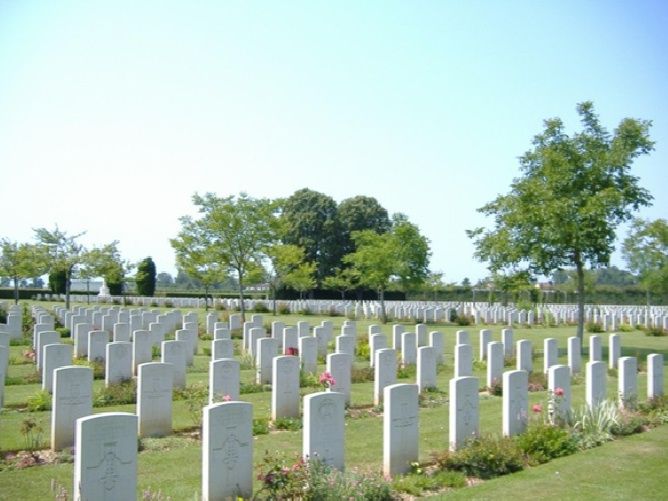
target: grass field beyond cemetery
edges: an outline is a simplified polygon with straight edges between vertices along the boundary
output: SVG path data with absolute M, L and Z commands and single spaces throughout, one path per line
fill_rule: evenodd
M 668 425 L 644 433 L 611 442 L 602 446 L 472 487 L 448 493 L 447 498 L 463 499 L 668 499 L 663 471 L 668 463 Z M 159 490 L 174 501 L 198 499 L 201 488 L 201 450 L 195 424 L 186 400 L 175 400 L 174 405 L 174 434 L 164 438 L 142 439 L 138 462 L 139 494 L 149 488 L 154 494 Z M 372 410 L 373 382 L 353 384 L 351 415 L 346 420 L 346 467 L 382 467 L 383 417 Z M 0 452 L 3 456 L 26 448 L 26 436 L 20 431 L 29 414 L 25 408 L 28 399 L 40 393 L 40 383 L 31 381 L 35 367 L 22 363 L 24 346 L 11 346 L 8 378 L 14 382 L 5 386 L 5 407 L 0 418 Z M 0 472 L 0 500 L 55 499 L 50 490 L 52 480 L 72 491 L 72 463 L 66 463 L 20 469 L 4 467 Z M 449 444 L 447 394 L 435 393 L 431 404 L 420 409 L 420 463 L 430 462 L 432 452 L 445 450 Z M 668 361 L 668 338 L 645 336 L 642 331 L 622 333 L 622 356 L 639 356 L 639 395 L 642 402 L 646 393 L 645 356 L 650 353 L 660 353 Z M 494 341 L 500 341 L 502 326 L 476 326 L 428 325 L 428 331 L 439 330 L 444 333 L 446 357 L 445 364 L 438 374 L 438 389 L 447 393 L 449 380 L 453 374 L 452 356 L 455 332 L 461 329 L 469 330 L 475 356 L 479 353 L 479 329 L 491 328 Z M 574 327 L 515 328 L 514 340 L 527 339 L 532 341 L 535 353 L 534 370 L 541 371 L 543 338 L 557 338 L 560 348 L 559 363 L 566 363 L 566 340 L 576 332 Z M 301 430 L 255 435 L 254 458 L 257 465 L 266 451 L 282 451 L 289 455 L 300 452 L 302 444 Z M 480 393 L 480 433 L 485 434 L 501 434 L 501 397 Z M 200 340 L 194 366 L 188 369 L 187 384 L 207 384 L 210 341 Z M 263 314 L 265 327 L 276 319 L 291 327 L 301 320 L 308 320 L 312 327 L 327 319 L 334 323 L 334 332 L 338 333 L 345 319 L 341 317 L 296 316 Z M 270 412 L 270 391 L 242 394 L 241 399 L 254 404 L 254 419 L 267 419 Z M 30 414 L 43 425 L 40 447 L 47 448 L 50 434 L 50 411 L 43 411 Z M 574 378 L 572 390 L 574 408 L 583 405 L 585 390 L 584 379 Z M 114 411 L 135 412 L 135 404 L 110 407 L 95 407 L 94 413 Z M 617 398 L 617 382 L 615 373 L 608 375 L 607 387 L 609 399 Z M 545 391 L 529 393 L 529 405 L 546 402 Z M 255 369 L 247 368 L 242 371 L 242 384 L 252 382 Z M 480 377 L 480 388 L 485 385 L 485 369 L 476 363 L 474 375 Z M 358 336 L 363 335 L 372 321 L 358 320 Z M 602 334 L 603 356 L 607 360 L 608 334 Z M 382 331 L 391 340 L 392 324 L 382 325 Z M 399 382 L 414 383 L 416 378 L 408 372 Z M 356 367 L 368 367 L 368 360 L 358 356 Z M 194 310 L 204 325 L 205 310 Z M 303 394 L 320 390 L 316 387 L 302 388 Z M 585 340 L 583 367 L 588 353 Z M 96 389 L 104 384 L 97 379 L 94 384 Z M 51 308 L 49 303 L 38 303 L 46 309 Z M 406 330 L 413 330 L 413 324 L 406 324 Z M 319 371 L 325 370 L 321 362 Z

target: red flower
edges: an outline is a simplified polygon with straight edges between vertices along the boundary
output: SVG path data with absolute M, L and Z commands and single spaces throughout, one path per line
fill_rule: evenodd
M 537 403 L 533 405 L 533 412 L 538 413 L 542 412 L 542 405 L 538 403 Z
M 554 390 L 555 395 L 559 396 L 563 396 L 564 394 L 564 390 L 562 388 L 558 387 Z

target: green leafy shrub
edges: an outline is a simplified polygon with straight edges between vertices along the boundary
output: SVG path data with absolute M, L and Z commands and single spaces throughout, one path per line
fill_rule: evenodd
M 175 400 L 185 400 L 187 412 L 195 427 L 201 426 L 202 420 L 202 408 L 208 404 L 208 386 L 205 384 L 194 384 L 181 389 L 175 388 L 173 393 Z
M 357 384 L 358 383 L 370 382 L 374 381 L 375 375 L 373 367 L 360 367 L 354 366 L 351 372 L 351 383 Z
M 594 407 L 587 405 L 573 411 L 574 424 L 573 429 L 574 436 L 582 449 L 586 449 L 598 446 L 605 442 L 613 440 L 614 437 L 611 431 L 618 421 L 619 411 L 616 403 L 608 400 L 604 400 Z
M 268 434 L 270 430 L 269 427 L 269 418 L 254 418 L 253 421 L 253 435 L 261 435 Z
M 546 390 L 547 386 L 547 376 L 541 371 L 536 371 L 529 373 L 528 392 L 541 392 Z
M 460 326 L 468 326 L 472 323 L 470 318 L 466 316 L 460 315 L 456 316 L 453 322 Z
M 552 459 L 570 455 L 574 453 L 578 450 L 578 445 L 575 439 L 571 437 L 565 429 L 545 423 L 532 423 L 528 427 L 525 433 L 518 435 L 515 439 L 519 449 L 529 457 L 533 463 L 540 464 L 545 463 Z
M 649 328 L 645 330 L 645 334 L 646 336 L 655 337 L 663 337 L 668 336 L 668 331 L 661 328 L 662 327 L 655 326 Z
M 93 400 L 94 407 L 102 407 L 115 405 L 136 404 L 136 380 L 132 379 L 129 379 L 117 384 L 112 384 L 102 387 L 94 393 Z
M 414 364 L 407 365 L 403 365 L 398 368 L 397 373 L 397 379 L 408 379 L 415 380 L 417 373 L 417 366 Z
M 488 479 L 519 471 L 524 468 L 523 453 L 512 438 L 487 436 L 469 440 L 464 447 L 454 452 L 448 452 L 441 456 L 435 458 L 441 469 L 458 471 L 468 476 L 473 476 L 483 479 Z
M 256 313 L 261 314 L 265 314 L 270 312 L 269 308 L 267 306 L 264 302 L 257 302 L 254 306 L 253 311 Z
M 646 429 L 648 422 L 647 418 L 639 413 L 624 411 L 619 414 L 617 422 L 610 430 L 614 436 L 626 436 L 643 432 Z
M 633 326 L 626 324 L 622 324 L 617 328 L 622 332 L 623 332 L 627 333 L 632 332 L 636 329 L 633 328 Z
M 495 396 L 502 396 L 503 394 L 502 380 L 498 378 L 494 378 L 494 379 L 491 384 L 487 389 L 489 394 Z
M 278 430 L 291 431 L 297 431 L 302 429 L 302 420 L 297 418 L 287 418 L 283 417 L 285 418 L 280 418 L 276 419 L 273 423 L 274 429 Z
M 291 314 L 291 311 L 289 305 L 285 303 L 279 303 L 277 306 L 277 313 L 280 315 L 287 315 Z
M 55 330 L 59 333 L 61 338 L 67 338 L 71 337 L 71 332 L 69 328 L 65 327 L 56 327 Z
M 392 483 L 393 487 L 396 491 L 417 497 L 423 496 L 424 491 L 434 491 L 446 488 L 461 488 L 467 485 L 466 477 L 462 472 L 443 470 L 437 470 L 429 473 L 417 463 L 411 464 L 411 471 L 405 475 L 399 476 L 395 476 Z
M 27 407 L 30 412 L 45 411 L 51 410 L 52 406 L 52 400 L 51 395 L 47 390 L 43 390 L 38 393 L 32 396 L 27 399 Z
M 603 333 L 604 331 L 603 324 L 599 322 L 587 322 L 585 326 L 586 331 L 589 333 Z

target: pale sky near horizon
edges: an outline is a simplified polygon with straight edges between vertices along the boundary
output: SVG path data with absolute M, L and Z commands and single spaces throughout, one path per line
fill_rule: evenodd
M 191 195 L 210 191 L 224 197 L 245 191 L 254 197 L 287 197 L 304 187 L 329 195 L 337 202 L 358 195 L 374 196 L 390 213 L 404 212 L 431 242 L 431 270 L 444 272 L 446 282 L 475 281 L 488 275 L 485 264 L 476 262 L 465 229 L 492 224 L 475 210 L 505 192 L 519 172 L 517 157 L 526 151 L 548 117 L 562 117 L 570 134 L 580 130 L 575 104 L 591 99 L 603 123 L 611 132 L 625 116 L 653 120 L 654 153 L 635 162 L 633 172 L 654 196 L 654 205 L 637 213 L 644 218 L 668 218 L 666 175 L 668 149 L 668 1 L 539 1 L 267 1 L 36 1 L 0 0 L 0 236 L 21 242 L 34 241 L 33 227 L 61 228 L 71 234 L 87 231 L 81 242 L 91 247 L 118 240 L 123 257 L 135 262 L 151 255 L 159 271 L 175 272 L 174 254 L 168 242 L 180 229 L 179 216 L 196 214 Z M 618 252 L 611 263 L 625 267 Z

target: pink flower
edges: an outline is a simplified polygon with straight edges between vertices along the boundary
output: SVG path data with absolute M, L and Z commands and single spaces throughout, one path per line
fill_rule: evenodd
M 559 396 L 563 396 L 564 394 L 564 390 L 562 388 L 558 387 L 554 390 L 555 395 Z
M 542 412 L 542 405 L 538 403 L 537 403 L 535 405 L 534 403 L 532 410 L 534 411 L 532 412 L 538 413 Z
M 330 372 L 326 371 L 321 374 L 319 378 L 319 382 L 324 386 L 328 388 L 332 388 L 335 384 L 335 380 Z
M 229 402 L 231 401 L 231 397 L 230 395 L 227 395 L 223 396 L 223 401 L 225 402 Z

